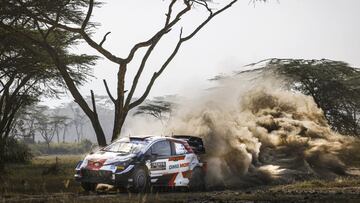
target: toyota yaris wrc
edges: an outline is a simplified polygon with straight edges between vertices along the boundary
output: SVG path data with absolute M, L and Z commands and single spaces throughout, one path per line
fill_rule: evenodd
M 80 182 L 85 191 L 95 190 L 97 184 L 102 183 L 114 185 L 116 187 L 129 189 L 133 191 L 141 192 L 145 191 L 151 186 L 168 186 L 173 187 L 180 186 L 187 187 L 191 190 L 203 190 L 205 185 L 204 180 L 206 169 L 206 164 L 200 161 L 199 155 L 205 152 L 201 138 L 190 136 L 176 136 L 168 137 L 151 136 L 147 137 L 136 137 L 122 138 L 99 150 L 86 156 L 84 160 L 79 162 L 76 167 L 75 179 Z

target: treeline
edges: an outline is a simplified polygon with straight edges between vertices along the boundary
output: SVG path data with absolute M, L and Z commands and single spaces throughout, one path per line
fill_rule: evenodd
M 286 88 L 291 91 L 298 91 L 313 98 L 318 107 L 322 109 L 325 117 L 333 130 L 338 132 L 344 135 L 360 137 L 360 69 L 351 66 L 345 62 L 326 59 L 317 60 L 295 59 L 280 59 L 275 58 L 248 65 L 254 68 L 249 71 L 257 71 L 262 73 L 269 72 L 276 75 L 285 80 L 285 84 L 283 88 Z M 217 77 L 214 79 L 222 79 L 222 77 Z M 245 72 L 239 72 L 236 74 L 241 74 Z
M 73 102 L 65 103 L 58 106 L 51 107 L 37 103 L 28 106 L 18 113 L 18 115 L 15 120 L 12 130 L 10 132 L 10 136 L 16 137 L 28 143 L 33 143 L 41 141 L 49 145 L 52 142 L 58 143 L 73 142 L 79 142 L 84 139 L 90 139 L 95 137 L 88 119 L 81 109 L 79 108 L 77 104 Z M 113 109 L 108 105 L 110 101 L 106 99 L 106 97 L 97 95 L 98 113 L 104 122 L 110 121 L 111 119 Z M 87 102 L 91 101 L 87 98 L 85 98 Z
M 32 156 L 45 155 L 52 155 L 63 154 L 61 155 L 68 154 L 72 155 L 75 154 L 84 154 L 89 153 L 92 148 L 94 148 L 94 144 L 90 141 L 86 139 L 85 139 L 78 143 L 52 143 L 50 148 L 47 147 L 49 146 L 45 143 L 39 143 L 29 144 L 27 145 L 31 151 Z

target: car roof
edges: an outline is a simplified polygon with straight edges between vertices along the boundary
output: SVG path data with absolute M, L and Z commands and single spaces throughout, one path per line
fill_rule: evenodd
M 119 138 L 114 142 L 126 139 L 130 139 L 130 141 L 144 141 L 148 143 L 152 143 L 156 141 L 165 140 L 171 140 L 180 142 L 184 142 L 184 140 L 175 138 L 173 137 L 168 136 L 150 135 L 134 135 L 136 136 L 123 137 Z
M 185 140 L 178 139 L 170 136 L 166 136 L 150 135 L 140 135 L 136 136 L 129 136 L 130 140 L 134 140 L 145 141 L 152 142 L 162 140 L 170 140 L 183 142 Z

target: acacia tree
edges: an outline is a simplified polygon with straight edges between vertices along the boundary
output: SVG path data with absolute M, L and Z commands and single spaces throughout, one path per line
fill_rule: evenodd
M 355 136 L 360 136 L 360 69 L 354 68 L 344 62 L 325 59 L 317 60 L 291 59 L 271 59 L 266 66 L 270 67 L 275 67 L 278 73 L 288 78 L 292 85 L 290 87 L 307 95 L 312 96 L 317 106 L 323 110 L 326 118 L 333 129 L 343 134 Z
M 168 120 L 171 116 L 171 112 L 174 107 L 175 104 L 169 101 L 164 100 L 164 98 L 160 97 L 156 98 L 154 99 L 156 100 L 150 100 L 146 101 L 141 105 L 137 107 L 134 114 L 132 115 L 143 115 L 143 114 L 152 116 L 160 121 L 163 126 L 164 124 L 164 120 Z
M 67 123 L 66 122 L 69 118 L 65 116 L 59 115 L 54 115 L 50 117 L 51 121 L 50 123 L 52 126 L 53 132 L 52 132 L 55 136 L 56 134 L 57 142 L 60 143 L 60 130 L 65 127 Z
M 36 120 L 35 124 L 37 132 L 39 133 L 44 140 L 48 147 L 48 151 L 50 148 L 50 144 L 52 141 L 55 135 L 53 127 L 51 123 L 51 118 L 47 115 L 46 111 L 47 112 L 49 108 L 46 106 L 40 106 L 36 107 L 39 108 L 38 114 L 33 115 L 35 120 Z
M 0 26 L 12 32 L 19 37 L 28 40 L 43 47 L 48 52 L 63 78 L 70 92 L 83 111 L 89 118 L 95 131 L 99 145 L 106 145 L 106 139 L 98 117 L 94 95 L 93 91 L 91 91 L 92 103 L 92 109 L 86 102 L 71 78 L 64 63 L 54 47 L 48 40 L 49 34 L 58 30 L 81 36 L 86 42 L 89 45 L 110 61 L 116 64 L 118 69 L 117 80 L 117 87 L 116 96 L 112 95 L 105 80 L 104 85 L 110 98 L 114 105 L 114 120 L 112 137 L 112 141 L 118 138 L 125 120 L 130 110 L 139 105 L 146 99 L 155 82 L 168 66 L 178 52 L 182 44 L 192 38 L 209 22 L 216 16 L 231 7 L 238 0 L 232 0 L 223 7 L 217 10 L 210 7 L 208 0 L 170 0 L 166 14 L 164 26 L 150 38 L 134 45 L 125 57 L 121 57 L 108 51 L 103 45 L 109 32 L 103 38 L 99 43 L 94 40 L 91 35 L 93 31 L 94 25 L 90 20 L 94 7 L 100 4 L 90 0 L 55 1 L 49 0 L 44 1 L 28 0 L 9 0 L 1 5 L 2 20 Z M 179 33 L 179 37 L 175 47 L 165 59 L 163 64 L 159 67 L 158 71 L 154 72 L 145 90 L 139 98 L 134 98 L 134 94 L 142 74 L 153 51 L 164 36 L 171 32 L 174 27 L 179 24 L 181 18 L 196 8 L 203 9 L 208 13 L 208 17 L 193 30 L 184 35 L 182 27 Z M 128 92 L 125 91 L 125 82 L 128 66 L 133 60 L 136 53 L 142 48 L 146 49 L 145 53 L 138 68 Z M 19 21 L 19 19 L 27 25 L 34 28 L 41 34 L 42 38 L 38 39 L 13 27 L 14 21 Z M 174 8 L 178 4 L 181 8 L 177 13 Z M 87 6 L 87 14 L 82 12 Z
M 62 142 L 65 143 L 66 141 L 66 136 L 68 129 L 72 124 L 72 122 L 70 121 L 65 121 L 63 124 L 63 129 Z
M 88 122 L 86 119 L 86 115 L 82 113 L 80 109 L 75 107 L 71 105 L 69 105 L 73 113 L 72 125 L 74 126 L 77 136 L 77 137 L 76 141 L 79 142 L 81 141 L 83 134 L 83 129 L 84 125 Z
M 55 96 L 63 91 L 65 87 L 61 76 L 53 64 L 52 60 L 46 52 L 38 46 L 31 42 L 17 37 L 13 33 L 6 29 L 0 26 L 0 171 L 4 168 L 5 161 L 4 157 L 7 150 L 7 144 L 11 137 L 11 132 L 15 132 L 18 119 L 21 119 L 20 113 L 26 112 L 26 108 L 37 101 L 39 96 Z M 65 52 L 69 44 L 74 43 L 74 38 L 63 32 L 58 32 L 57 35 L 52 34 L 48 36 L 57 47 L 63 58 L 64 63 L 68 66 L 68 71 L 75 83 L 80 84 L 86 79 L 90 72 L 87 66 L 93 63 L 96 57 L 84 55 L 78 56 L 73 54 L 69 54 Z M 14 27 L 21 27 L 22 31 L 36 38 L 38 35 L 29 28 L 24 27 L 22 23 L 18 22 Z M 1 14 L 1 25 L 3 21 Z
M 36 130 L 35 121 L 36 121 L 33 116 L 34 115 L 36 114 L 39 109 L 35 107 L 37 106 L 35 105 L 31 105 L 22 109 L 18 114 L 19 115 L 16 119 L 16 121 L 12 130 L 12 136 L 16 136 L 21 138 L 25 140 L 25 142 L 29 142 L 34 143 L 35 141 L 35 134 Z
M 303 59 L 280 59 L 275 58 L 271 59 L 267 59 L 250 65 L 256 65 L 266 63 L 258 69 L 254 69 L 253 71 L 270 71 L 285 77 L 289 89 L 301 92 L 312 97 L 319 108 L 323 109 L 325 118 L 327 119 L 332 129 L 346 135 L 359 136 L 360 134 L 360 69 L 352 67 L 347 63 L 340 61 L 335 61 L 327 59 L 316 60 L 316 59 L 309 60 Z

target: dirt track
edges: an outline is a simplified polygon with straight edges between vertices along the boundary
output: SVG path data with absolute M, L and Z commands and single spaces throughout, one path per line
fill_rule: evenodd
M 196 193 L 182 192 L 157 192 L 145 194 L 117 193 L 107 193 L 99 194 L 93 193 L 87 194 L 81 193 L 77 194 L 73 193 L 61 193 L 38 195 L 23 195 L 2 197 L 2 202 L 125 202 L 139 202 L 143 203 L 148 202 L 186 202 L 199 203 L 222 202 L 244 202 L 248 203 L 257 202 L 265 203 L 269 202 L 310 202 L 314 203 L 319 202 L 325 202 L 329 203 L 336 202 L 360 202 L 360 187 L 332 188 L 326 188 L 294 190 L 267 187 L 248 190 L 234 190 L 212 191 Z
M 0 202 L 94 202 L 99 203 L 106 202 L 135 203 L 155 202 L 168 203 L 182 202 L 201 203 L 224 202 L 268 203 L 279 202 L 309 202 L 313 203 L 322 202 L 332 203 L 339 202 L 347 202 L 351 203 L 360 202 L 360 171 L 359 167 L 351 168 L 347 171 L 348 175 L 329 180 L 321 179 L 313 179 L 295 182 L 290 184 L 276 184 L 252 188 L 251 189 L 213 190 L 198 193 L 169 191 L 165 192 L 157 191 L 143 195 L 135 194 L 130 194 L 126 192 L 110 192 L 99 194 L 95 193 L 85 194 L 79 184 L 68 177 L 72 177 L 73 171 L 73 166 L 78 158 L 70 158 L 62 157 L 65 174 L 51 175 L 44 177 L 40 175 L 41 169 L 45 168 L 53 162 L 51 162 L 41 165 L 38 163 L 43 163 L 43 159 L 37 158 L 32 165 L 15 165 L 11 166 L 11 171 L 0 184 Z M 54 160 L 54 157 L 47 157 L 46 160 Z M 25 190 L 25 182 L 27 185 L 27 190 Z M 67 182 L 67 187 L 63 186 Z

